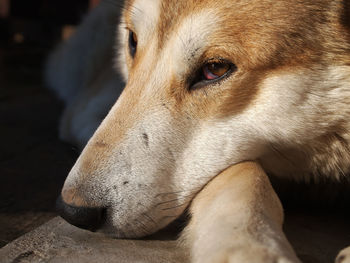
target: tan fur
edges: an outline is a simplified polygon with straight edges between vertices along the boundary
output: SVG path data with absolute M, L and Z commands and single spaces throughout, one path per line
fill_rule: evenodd
M 222 1 L 206 0 L 200 1 L 188 0 L 135 0 L 126 2 L 119 34 L 123 46 L 119 60 L 127 84 L 122 94 L 85 148 L 67 179 L 62 194 L 65 201 L 76 205 L 108 207 L 106 224 L 101 227 L 101 231 L 111 233 L 118 237 L 139 237 L 152 233 L 165 226 L 184 211 L 194 197 L 192 208 L 193 217 L 185 236 L 192 252 L 192 262 L 299 262 L 281 230 L 283 214 L 282 208 L 264 172 L 292 180 L 318 180 L 324 177 L 349 179 L 350 167 L 350 52 L 349 5 L 346 0 L 293 0 L 228 0 Z M 216 58 L 224 59 L 236 65 L 236 70 L 221 80 L 193 90 L 190 85 L 191 78 L 207 62 Z M 138 36 L 137 50 L 134 59 L 128 52 L 128 36 L 130 29 Z M 150 9 L 145 8 L 145 3 L 152 4 Z M 261 165 L 253 162 L 241 163 L 252 159 Z
M 192 262 L 210 263 L 239 262 L 299 262 L 282 231 L 283 213 L 280 201 L 272 188 L 266 175 L 258 164 L 251 162 L 237 164 L 227 169 L 205 187 L 194 199 L 191 206 L 192 218 L 184 233 L 183 237 L 191 250 Z

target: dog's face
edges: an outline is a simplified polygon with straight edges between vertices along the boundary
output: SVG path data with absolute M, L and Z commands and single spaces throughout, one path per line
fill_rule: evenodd
M 104 207 L 105 213 L 100 228 L 104 232 L 120 237 L 138 237 L 152 233 L 168 224 L 183 212 L 195 194 L 210 180 L 230 165 L 246 160 L 258 159 L 269 151 L 271 145 L 300 145 L 315 138 L 331 120 L 324 121 L 324 114 L 317 110 L 323 102 L 319 95 L 329 91 L 339 77 L 328 57 L 335 47 L 339 52 L 331 55 L 341 61 L 342 48 L 340 44 L 343 38 L 331 41 L 347 31 L 334 21 L 329 21 L 341 8 L 341 1 L 290 1 L 284 0 L 224 1 L 134 0 L 127 1 L 119 30 L 122 49 L 119 59 L 127 84 L 124 91 L 83 151 L 69 175 L 62 191 L 63 200 L 70 205 L 82 207 Z

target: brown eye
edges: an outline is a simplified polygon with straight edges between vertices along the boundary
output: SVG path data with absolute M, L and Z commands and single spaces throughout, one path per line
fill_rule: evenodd
M 191 75 L 188 81 L 189 85 L 189 89 L 192 90 L 200 88 L 207 85 L 213 84 L 227 77 L 232 73 L 236 71 L 237 69 L 236 65 L 225 59 L 219 59 L 221 58 L 213 60 L 209 60 L 196 70 L 193 75 Z
M 229 72 L 231 68 L 231 64 L 223 62 L 216 62 L 212 63 L 209 63 L 203 66 L 202 70 L 203 72 L 203 76 L 205 80 L 214 80 L 224 76 L 227 72 Z
M 129 52 L 132 58 L 133 56 L 134 58 L 137 48 L 137 36 L 134 32 L 130 30 L 129 33 L 129 41 L 128 39 L 129 45 Z

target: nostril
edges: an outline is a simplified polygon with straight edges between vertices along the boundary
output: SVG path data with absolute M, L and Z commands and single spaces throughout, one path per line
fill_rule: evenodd
M 92 231 L 96 231 L 102 224 L 104 220 L 104 216 L 105 210 L 104 208 L 82 207 L 78 207 L 70 205 L 64 202 L 60 194 L 56 202 L 56 208 L 60 216 L 64 219 L 69 223 L 75 226 Z

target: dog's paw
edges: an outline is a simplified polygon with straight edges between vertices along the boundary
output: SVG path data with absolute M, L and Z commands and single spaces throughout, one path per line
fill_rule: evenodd
M 350 247 L 346 248 L 341 251 L 340 252 L 336 258 L 335 263 L 350 263 Z
M 291 256 L 287 255 L 282 251 L 280 252 L 271 250 L 270 248 L 262 247 L 249 247 L 245 248 L 234 248 L 222 251 L 213 257 L 210 261 L 212 263 L 300 263 L 300 261 L 292 255 Z

